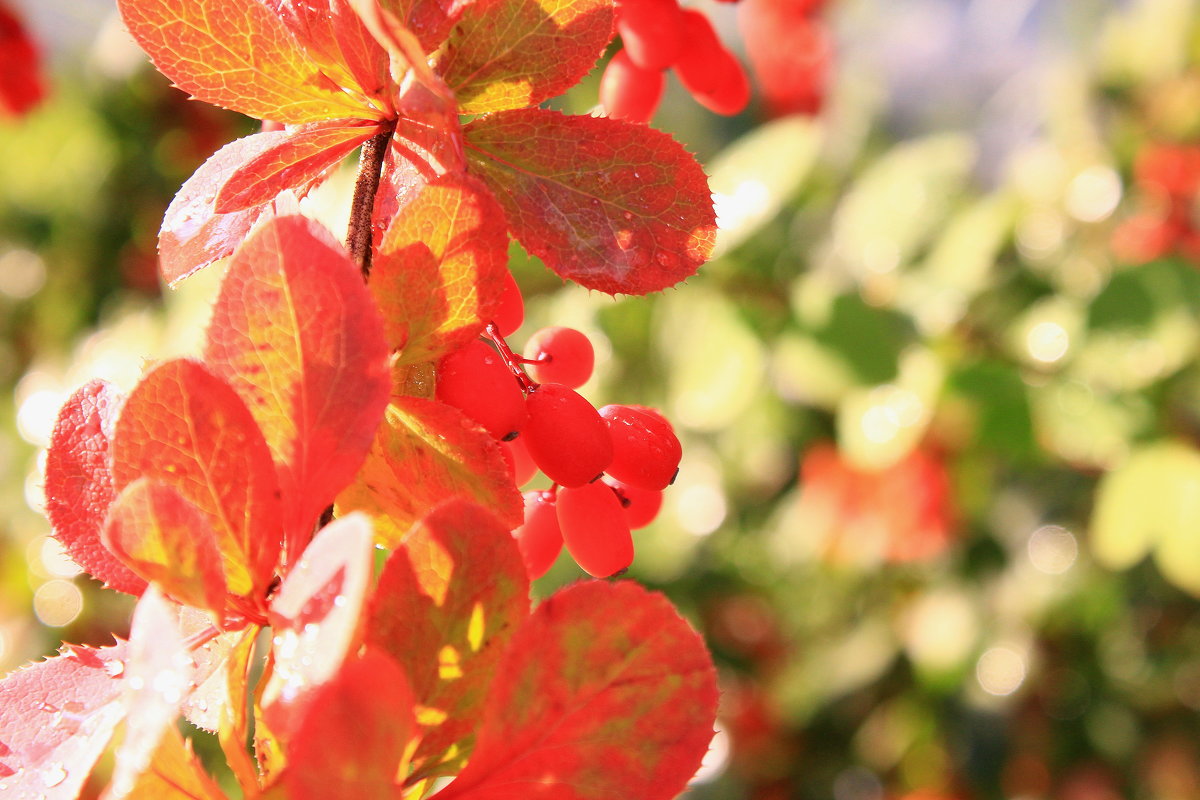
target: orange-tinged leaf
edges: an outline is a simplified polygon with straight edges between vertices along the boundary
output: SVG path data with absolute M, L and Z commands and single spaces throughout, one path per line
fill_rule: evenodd
M 104 800 L 120 800 L 133 791 L 141 774 L 148 769 L 154 754 L 167 731 L 173 728 L 183 702 L 192 687 L 195 668 L 179 625 L 178 606 L 171 605 L 153 584 L 141 597 L 133 614 L 124 680 L 126 715 L 123 738 L 117 750 L 111 781 Z
M 389 347 L 402 350 L 397 364 L 429 362 L 475 338 L 495 315 L 504 286 L 507 269 L 508 238 L 501 208 L 480 181 L 466 174 L 449 173 L 426 185 L 402 208 L 386 232 L 373 262 L 370 289 L 385 317 Z
M 475 0 L 455 27 L 440 72 L 458 98 L 463 112 L 472 114 L 531 106 L 562 93 L 579 82 L 594 66 L 614 34 L 613 0 Z
M 125 712 L 122 695 L 127 644 L 96 649 L 71 645 L 59 656 L 27 666 L 0 680 L 0 787 L 6 800 L 75 800 Z
M 377 543 L 392 549 L 402 541 L 410 526 L 424 517 L 428 510 L 455 496 L 474 500 L 497 515 L 503 525 L 514 527 L 523 520 L 523 501 L 513 482 L 499 443 L 455 409 L 440 402 L 413 397 L 395 397 L 388 409 L 370 452 L 354 483 L 337 497 L 338 511 L 364 510 L 373 516 Z
M 219 214 L 228 214 L 264 204 L 274 199 L 280 192 L 312 182 L 377 132 L 378 124 L 369 121 L 335 120 L 308 124 L 284 133 L 284 138 L 277 144 L 251 158 L 233 171 L 218 192 L 214 204 L 214 211 Z
M 138 777 L 136 784 L 125 796 L 127 800 L 225 800 L 226 796 L 207 774 L 193 751 L 189 740 L 184 739 L 176 727 L 167 728 L 147 767 Z
M 177 602 L 210 611 L 218 624 L 222 620 L 226 590 L 220 554 L 211 526 L 205 515 L 169 485 L 145 478 L 138 478 L 123 489 L 110 510 L 102 537 L 105 545 L 136 573 L 157 586 Z
M 336 118 L 377 118 L 377 113 L 362 99 L 353 98 L 327 77 L 287 29 L 282 20 L 260 0 L 118 0 L 118 7 L 128 30 L 162 73 L 195 98 L 258 118 L 293 124 Z
M 67 401 L 60 410 L 47 453 L 45 473 L 46 513 L 51 523 L 54 535 L 72 559 L 89 573 L 110 588 L 136 595 L 145 589 L 146 581 L 134 573 L 101 542 L 101 535 L 106 515 L 116 495 L 112 482 L 109 454 L 111 434 L 122 400 L 114 386 L 97 379 L 81 387 Z
M 321 225 L 298 215 L 271 219 L 240 247 L 232 259 L 213 312 L 204 357 L 208 366 L 238 391 L 260 428 L 277 466 L 286 512 L 285 531 L 295 550 L 301 549 L 323 509 L 350 480 L 366 455 L 387 403 L 391 380 L 382 319 L 358 271 L 341 246 Z
M 182 359 L 162 363 L 145 376 L 129 396 L 118 419 L 111 449 L 114 484 L 119 491 L 142 476 L 169 484 L 209 519 L 222 555 L 226 585 L 231 593 L 259 601 L 271 579 L 280 547 L 281 517 L 278 484 L 269 450 L 251 414 L 235 391 L 198 362 Z
M 436 509 L 409 532 L 385 566 L 371 604 L 367 627 L 367 643 L 389 653 L 407 672 L 419 707 L 418 722 L 423 737 L 414 755 L 412 778 L 454 773 L 470 754 L 471 742 L 488 688 L 505 645 L 529 612 L 529 583 L 518 548 L 509 530 L 484 508 L 463 500 L 452 500 Z
M 598 800 L 617 797 L 637 797 L 641 800 L 668 800 L 681 792 L 698 767 L 713 734 L 717 697 L 714 669 L 703 642 L 665 598 L 630 582 L 593 582 L 574 585 L 543 602 L 511 641 L 490 693 L 472 757 L 457 779 L 438 795 L 440 800 L 517 800 Z
M 386 106 L 396 88 L 390 77 L 388 53 L 375 40 L 361 20 L 345 0 L 264 0 L 265 4 L 279 15 L 285 24 L 326 74 L 345 87 L 354 89 L 380 106 Z
M 246 749 L 249 738 L 250 662 L 260 628 L 251 625 L 242 632 L 242 637 L 235 642 L 223 664 L 226 693 L 219 711 L 218 740 L 230 768 L 246 796 L 253 796 L 258 788 L 258 772 Z
M 395 781 L 410 739 L 414 732 L 413 697 L 403 670 L 389 656 L 368 647 L 363 654 L 347 661 L 334 677 L 314 691 L 314 699 L 297 730 L 289 750 L 289 765 L 281 778 L 289 800 L 360 800 L 364 798 L 399 798 L 403 795 Z
M 426 53 L 431 53 L 437 50 L 446 40 L 455 23 L 460 19 L 466 7 L 471 6 L 471 0 L 378 0 L 378 5 L 410 30 Z
M 538 256 L 560 276 L 607 293 L 643 294 L 669 287 L 692 275 L 711 253 L 715 240 L 715 217 L 706 176 L 692 156 L 666 134 L 643 125 L 612 119 L 562 115 L 554 111 L 528 109 L 485 116 L 465 126 L 469 164 L 488 184 L 504 208 L 511 231 L 530 252 Z
M 251 135 L 225 145 L 200 166 L 184 184 L 169 205 L 159 233 L 158 246 L 161 275 L 168 284 L 174 284 L 216 260 L 230 255 L 266 210 L 262 205 L 227 214 L 218 214 L 215 209 L 217 195 L 230 175 L 245 163 L 285 142 L 289 136 L 284 131 L 270 131 Z
M 373 573 L 373 535 L 370 522 L 365 515 L 353 514 L 336 520 L 322 529 L 313 540 L 294 569 L 286 577 L 272 601 L 269 616 L 273 632 L 272 648 L 274 668 L 262 696 L 263 717 L 273 733 L 286 743 L 304 715 L 317 689 L 337 673 L 347 656 L 356 650 L 361 640 L 360 627 L 361 614 Z

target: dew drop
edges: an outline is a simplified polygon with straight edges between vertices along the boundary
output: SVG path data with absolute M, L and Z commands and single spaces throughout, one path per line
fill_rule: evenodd
M 48 788 L 52 788 L 59 785 L 65 781 L 67 777 L 67 772 L 61 764 L 57 763 L 53 763 L 42 769 L 39 774 L 44 785 Z
M 655 258 L 658 264 L 664 267 L 668 267 L 673 265 L 675 261 L 674 257 L 670 253 L 664 252 L 659 252 Z
M 622 215 L 626 221 L 631 221 L 633 218 L 633 214 L 629 211 L 625 211 Z
M 114 678 L 122 676 L 125 670 L 125 666 L 124 662 L 117 660 L 105 662 L 104 669 L 109 676 Z

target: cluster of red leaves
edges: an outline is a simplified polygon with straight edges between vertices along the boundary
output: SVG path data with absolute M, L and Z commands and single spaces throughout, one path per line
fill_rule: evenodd
M 878 471 L 865 471 L 846 462 L 833 444 L 823 443 L 810 448 L 801 463 L 801 490 L 796 511 L 805 535 L 819 542 L 828 560 L 839 563 L 906 562 L 931 560 L 946 550 L 955 536 L 955 521 L 949 475 L 942 459 L 930 449 L 916 449 L 895 464 Z
M 423 797 L 439 776 L 458 775 L 438 797 L 455 798 L 548 797 L 675 796 L 694 772 L 711 736 L 716 697 L 712 665 L 701 640 L 664 599 L 629 583 L 590 583 L 566 589 L 530 611 L 528 574 L 510 530 L 522 521 L 521 498 L 500 444 L 455 409 L 436 401 L 424 376 L 434 361 L 474 340 L 495 316 L 509 279 L 504 261 L 510 233 L 564 276 L 604 291 L 646 293 L 688 277 L 712 248 L 713 215 L 703 171 L 675 142 L 640 125 L 542 112 L 535 104 L 571 86 L 592 66 L 612 35 L 608 0 L 478 0 L 447 6 L 435 0 L 120 0 L 127 27 L 165 73 L 192 96 L 286 125 L 226 145 L 186 183 L 168 212 L 160 237 L 161 269 L 170 282 L 231 254 L 200 358 L 155 364 L 126 398 L 102 381 L 83 386 L 61 410 L 45 465 L 47 509 L 56 536 L 82 568 L 114 589 L 139 596 L 129 642 L 98 650 L 77 648 L 0 680 L 0 791 L 14 797 L 75 798 L 109 742 L 122 729 L 107 797 L 220 797 L 174 725 L 180 715 L 215 733 L 246 797 Z M 382 158 L 382 188 L 368 192 L 366 251 L 352 258 L 321 225 L 282 210 L 363 142 Z M 377 546 L 392 551 L 377 582 L 372 567 Z M 257 633 L 270 626 L 270 647 L 256 654 Z M 253 658 L 266 658 L 256 687 L 250 679 Z
M 1138 156 L 1133 178 L 1140 195 L 1139 210 L 1120 225 L 1114 233 L 1112 244 L 1115 255 L 1125 263 L 1140 264 L 1177 254 L 1200 263 L 1200 230 L 1196 225 L 1195 208 L 1200 189 L 1200 146 L 1183 144 L 1159 144 L 1146 146 Z
M 508 232 L 561 276 L 605 292 L 641 294 L 671 286 L 691 275 L 712 251 L 716 221 L 708 202 L 706 177 L 693 159 L 667 135 L 619 120 L 562 115 L 536 106 L 577 83 L 592 67 L 612 36 L 612 0 L 536 3 L 521 0 L 482 0 L 444 5 L 434 0 L 325 0 L 319 4 L 281 0 L 207 0 L 185 4 L 160 0 L 121 0 L 130 31 L 164 73 L 194 97 L 257 117 L 285 123 L 287 129 L 250 135 L 221 149 L 187 182 L 168 211 L 159 240 L 163 274 L 170 283 L 230 252 L 282 191 L 306 192 L 357 146 L 382 133 L 388 143 L 375 219 L 377 237 L 423 185 L 440 176 L 504 214 L 487 213 L 488 225 L 507 224 Z M 244 51 L 218 46 L 219 37 L 233 35 L 246 44 Z M 462 126 L 459 114 L 478 115 Z M 494 257 L 504 259 L 503 238 Z
M 0 118 L 19 116 L 26 113 L 44 97 L 45 89 L 41 74 L 37 48 L 16 13 L 4 2 L 0 2 Z

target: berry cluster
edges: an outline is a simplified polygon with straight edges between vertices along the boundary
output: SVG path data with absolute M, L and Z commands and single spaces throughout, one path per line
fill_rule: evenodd
M 1161 144 L 1145 147 L 1138 156 L 1134 170 L 1134 181 L 1139 192 L 1139 210 L 1123 222 L 1114 233 L 1112 245 L 1116 256 L 1127 263 L 1145 263 L 1176 254 L 1194 261 L 1200 261 L 1200 233 L 1195 222 L 1195 209 L 1200 190 L 1200 146 L 1183 144 L 1174 145 Z
M 680 8 L 676 0 L 616 0 L 616 26 L 624 46 L 605 67 L 600 86 L 600 103 L 610 117 L 647 123 L 659 105 L 665 84 L 665 71 L 672 67 L 681 82 L 699 104 L 719 114 L 730 115 L 740 112 L 749 101 L 750 87 L 745 71 L 735 55 L 723 45 L 708 18 L 700 10 Z
M 514 531 L 531 579 L 545 574 L 565 546 L 580 566 L 592 576 L 607 577 L 625 570 L 633 560 L 632 530 L 648 525 L 660 510 L 663 490 L 674 480 L 683 451 L 670 423 L 655 409 L 629 405 L 607 405 L 598 410 L 576 391 L 591 377 L 594 363 L 593 346 L 584 334 L 567 327 L 547 327 L 536 332 L 529 341 L 524 358 L 513 353 L 503 338 L 518 328 L 524 316 L 515 282 L 496 320 L 487 328 L 491 343 L 479 338 L 442 358 L 437 367 L 436 398 L 462 412 L 506 445 L 516 486 L 527 483 L 539 469 L 555 484 L 549 490 L 526 492 L 524 524 Z
M 739 26 L 750 65 L 767 114 L 773 117 L 796 113 L 812 115 L 818 113 L 823 105 L 830 64 L 833 56 L 832 36 L 821 15 L 829 0 L 744 0 L 739 7 Z

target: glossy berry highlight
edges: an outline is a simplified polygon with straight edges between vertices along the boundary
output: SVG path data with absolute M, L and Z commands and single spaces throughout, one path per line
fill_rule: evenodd
M 608 467 L 613 455 L 613 443 L 606 424 L 592 404 L 570 388 L 559 384 L 547 383 L 541 385 L 529 394 L 526 403 L 528 418 L 523 434 L 525 445 L 534 461 L 549 478 L 564 487 L 577 487 L 594 480 Z
M 557 518 L 566 548 L 582 569 L 594 577 L 609 577 L 626 569 L 631 565 L 634 555 L 631 531 L 620 501 L 610 486 L 600 481 L 577 487 L 560 489 L 557 498 Z
M 438 364 L 435 394 L 438 400 L 457 408 L 488 431 L 494 438 L 503 440 L 511 437 L 521 430 L 527 418 L 523 394 L 501 357 L 492 347 L 477 339 L 444 357 Z
M 590 341 L 584 334 L 572 328 L 557 326 L 540 329 L 532 336 L 526 347 L 526 358 L 534 361 L 529 366 L 529 370 L 535 380 L 542 383 L 558 383 L 573 389 L 579 388 L 591 377 L 594 366 L 594 351 Z

